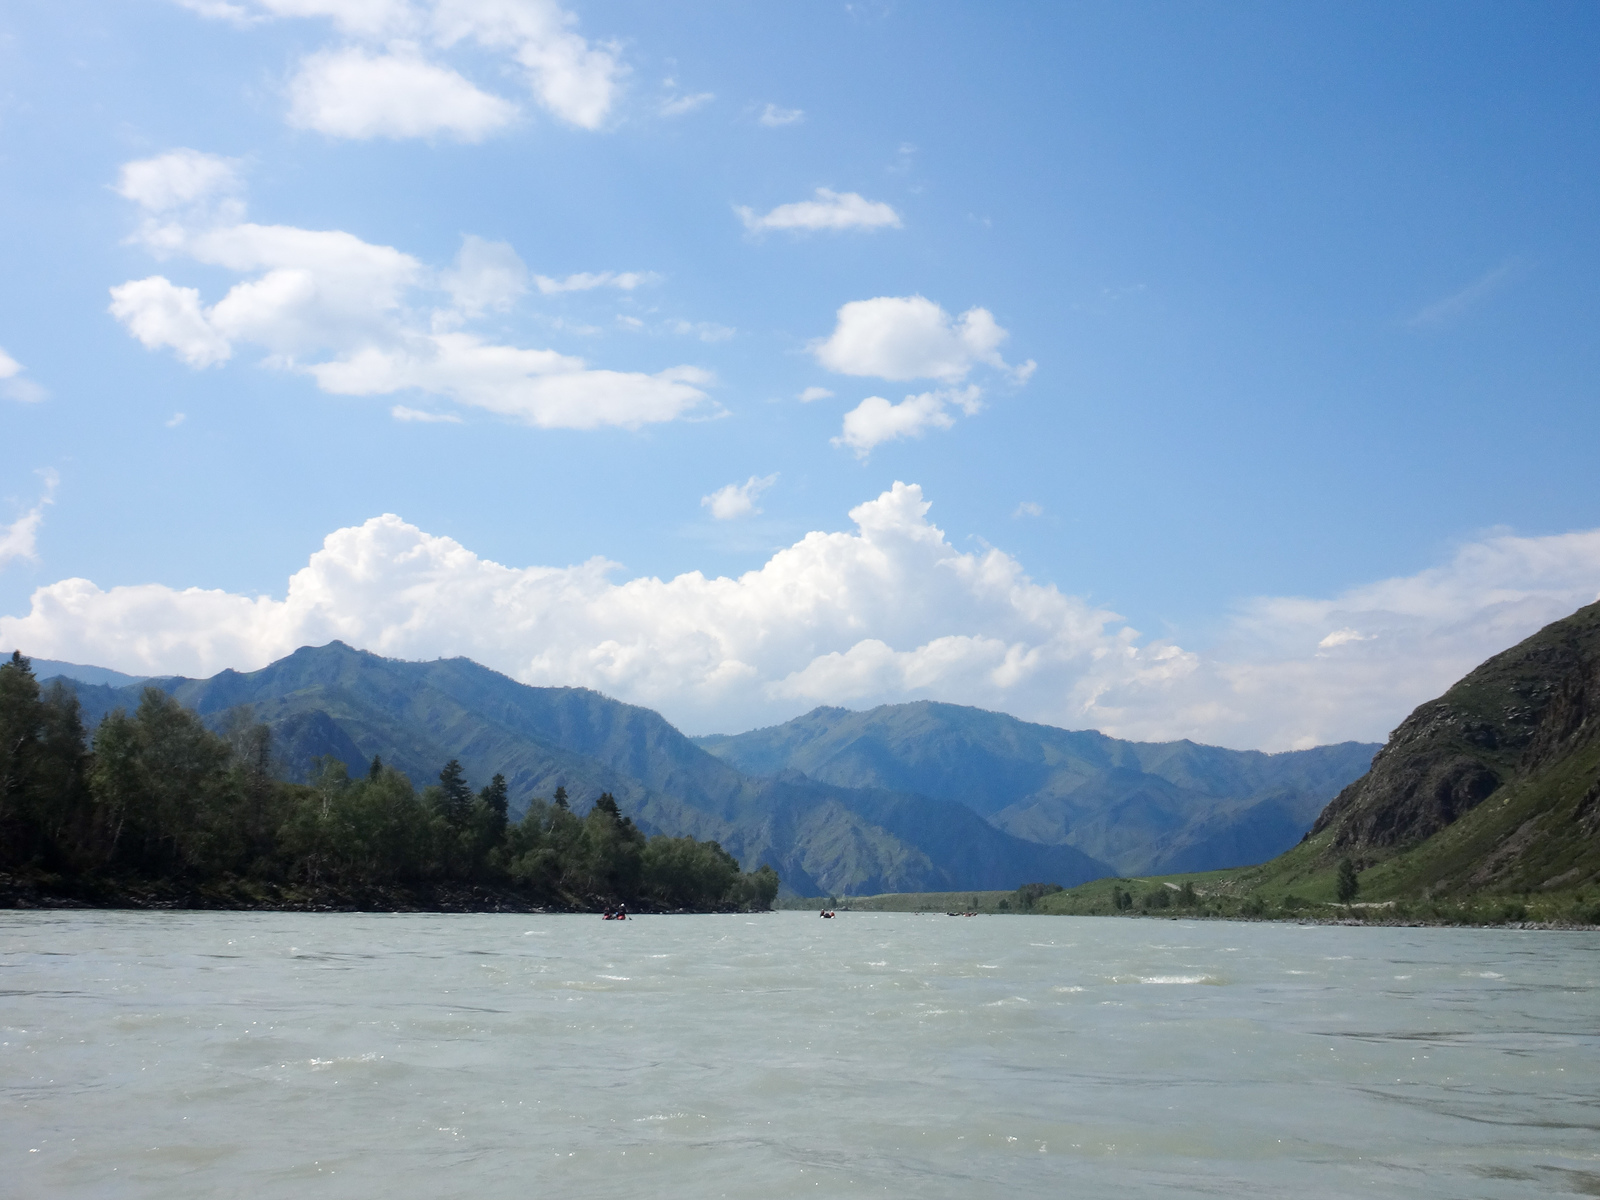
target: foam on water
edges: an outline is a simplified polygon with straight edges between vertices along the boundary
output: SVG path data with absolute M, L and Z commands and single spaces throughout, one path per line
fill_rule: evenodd
M 620 925 L 588 917 L 9 912 L 0 924 L 0 1194 L 151 1199 L 646 1197 L 1063 1196 L 1524 1197 L 1600 1192 L 1600 935 L 1481 930 L 1414 930 L 1022 917 L 935 921 L 897 914 L 639 918 Z

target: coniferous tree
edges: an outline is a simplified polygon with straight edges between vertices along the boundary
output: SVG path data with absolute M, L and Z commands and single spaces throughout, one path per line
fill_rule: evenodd
M 439 784 L 443 794 L 440 801 L 442 815 L 453 828 L 460 829 L 465 825 L 470 814 L 473 797 L 464 776 L 464 771 L 458 760 L 452 758 L 439 774 Z
M 19 820 L 31 779 L 42 723 L 39 686 L 33 675 L 30 661 L 18 651 L 14 651 L 11 659 L 0 666 L 0 829 Z
M 496 772 L 489 784 L 480 792 L 479 799 L 485 810 L 485 826 L 490 847 L 497 845 L 503 840 L 508 824 L 508 787 L 504 775 Z

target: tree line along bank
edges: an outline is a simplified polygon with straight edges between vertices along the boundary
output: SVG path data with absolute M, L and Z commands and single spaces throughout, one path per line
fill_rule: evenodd
M 113 711 L 89 737 L 74 692 L 58 680 L 42 689 L 20 651 L 0 666 L 0 870 L 28 884 L 30 894 L 88 895 L 113 903 L 156 892 L 286 896 L 306 907 L 326 907 L 330 897 L 384 896 L 406 907 L 428 907 L 429 897 L 449 893 L 455 907 L 472 907 L 472 895 L 559 909 L 598 911 L 620 902 L 642 910 L 768 910 L 779 887 L 770 865 L 748 873 L 717 842 L 645 834 L 603 793 L 584 816 L 573 812 L 564 788 L 531 801 L 522 820 L 510 821 L 507 782 L 500 774 L 474 793 L 454 759 L 419 793 L 408 777 L 375 759 L 356 777 L 342 761 L 321 759 L 306 785 L 276 778 L 270 728 L 237 711 L 219 733 L 158 688 L 146 688 L 135 712 Z

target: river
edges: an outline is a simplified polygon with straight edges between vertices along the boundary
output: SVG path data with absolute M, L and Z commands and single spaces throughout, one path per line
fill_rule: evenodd
M 622 924 L 585 916 L 87 912 L 0 912 L 0 1196 L 133 1198 L 496 1198 L 1063 1197 L 1532 1197 L 1600 1195 L 1600 933 L 1374 928 L 1092 918 L 880 914 L 640 917 Z

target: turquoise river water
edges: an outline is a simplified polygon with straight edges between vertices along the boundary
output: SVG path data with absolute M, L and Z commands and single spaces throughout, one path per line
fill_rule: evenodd
M 1106 1197 L 1600 1197 L 1600 933 L 1367 928 L 1143 920 L 881 914 L 643 917 L 621 924 L 580 916 L 0 912 L 0 1195 L 11 1197 L 469 1198 Z

